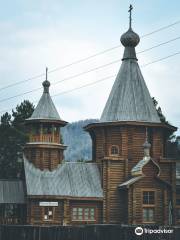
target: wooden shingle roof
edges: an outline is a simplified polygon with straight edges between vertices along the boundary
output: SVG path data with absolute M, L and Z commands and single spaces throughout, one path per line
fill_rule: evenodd
M 49 89 L 50 85 L 49 80 L 48 82 L 47 80 L 43 82 L 44 91 L 43 94 L 40 99 L 32 115 L 28 120 L 57 120 L 57 121 L 61 120 L 58 112 L 57 111 L 55 106 L 49 93 Z
M 28 160 L 24 159 L 25 174 L 27 193 L 28 196 L 62 196 L 69 197 L 102 198 L 103 196 L 103 191 L 101 186 L 101 182 L 99 170 L 97 164 L 93 163 L 86 163 L 68 162 L 60 164 L 55 170 L 51 171 L 46 170 L 42 171 L 29 162 Z
M 121 36 L 121 42 L 125 48 L 121 66 L 113 86 L 111 92 L 107 101 L 100 120 L 102 122 L 130 121 L 142 122 L 157 123 L 161 122 L 145 82 L 138 64 L 136 56 L 135 47 L 139 42 L 139 36 L 130 28 L 126 33 Z

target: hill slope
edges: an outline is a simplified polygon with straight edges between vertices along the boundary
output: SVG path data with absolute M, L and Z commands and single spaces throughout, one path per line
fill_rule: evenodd
M 65 152 L 65 160 L 68 161 L 88 160 L 91 160 L 92 158 L 92 144 L 90 136 L 87 132 L 83 130 L 83 127 L 90 123 L 99 121 L 96 119 L 89 119 L 87 120 L 81 120 L 76 122 L 70 123 L 68 125 L 61 129 L 61 131 L 63 139 L 64 144 L 68 146 L 66 151 Z

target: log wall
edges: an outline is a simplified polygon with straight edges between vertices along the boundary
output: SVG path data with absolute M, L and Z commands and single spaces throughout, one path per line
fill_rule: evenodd
M 119 126 L 110 124 L 112 125 L 101 126 L 92 128 L 89 130 L 93 143 L 93 161 L 102 164 L 101 173 L 102 171 L 102 181 L 104 194 L 103 211 L 103 223 L 121 223 L 125 222 L 134 223 L 142 223 L 142 210 L 139 204 L 140 202 L 140 186 L 126 193 L 118 190 L 118 186 L 130 178 L 132 178 L 131 173 L 132 168 L 141 160 L 143 159 L 144 155 L 143 145 L 146 139 L 146 126 L 130 125 L 123 125 Z M 157 180 L 153 183 L 152 179 L 158 174 L 158 169 L 156 166 L 154 176 L 152 170 L 153 167 L 149 165 L 145 171 L 148 177 L 143 185 L 145 187 L 152 187 L 157 188 L 157 197 L 158 199 L 156 203 L 162 218 L 156 218 L 157 223 L 161 223 L 162 224 L 167 222 L 167 201 L 164 202 L 164 206 L 162 209 L 162 201 L 164 201 L 165 197 L 172 200 L 173 207 L 175 207 L 175 193 L 170 192 L 168 188 L 168 184 L 172 185 L 172 188 L 175 189 L 175 165 L 172 160 L 168 162 L 162 163 L 160 159 L 164 158 L 167 136 L 166 130 L 160 127 L 149 126 L 147 129 L 148 135 L 147 133 L 148 140 L 151 144 L 150 154 L 154 161 L 158 163 L 161 169 L 160 176 L 163 180 L 167 182 L 167 185 L 163 186 L 158 185 Z M 111 155 L 110 149 L 113 144 L 119 147 L 119 155 Z M 125 209 L 122 201 L 127 199 L 129 199 Z M 123 218 L 128 211 L 129 215 L 129 219 Z
M 93 224 L 102 223 L 102 201 L 90 200 L 81 200 L 61 199 L 62 200 L 54 199 L 50 199 L 46 200 L 42 199 L 29 199 L 27 206 L 28 206 L 27 211 L 27 223 L 29 224 L 36 225 L 40 224 L 47 225 L 66 225 Z M 88 221 L 88 222 L 83 220 L 81 221 L 73 221 L 72 218 L 72 208 L 75 207 L 91 207 L 95 208 L 95 221 Z M 39 205 L 40 202 L 58 202 L 58 206 L 52 207 L 53 209 L 53 219 L 48 221 L 44 219 L 44 211 L 45 207 Z
M 25 154 L 26 158 L 38 168 L 42 170 L 47 169 L 52 170 L 56 168 L 62 161 L 64 157 L 63 154 L 63 149 L 59 147 L 50 145 L 45 146 L 43 145 L 35 145 L 37 146 L 32 145 L 28 145 L 25 149 Z

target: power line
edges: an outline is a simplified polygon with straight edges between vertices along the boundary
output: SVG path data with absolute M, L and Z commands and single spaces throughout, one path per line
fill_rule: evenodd
M 59 93 L 51 96 L 54 97 L 61 95 L 77 90 L 88 86 L 93 85 L 97 83 L 101 82 L 113 77 L 115 77 L 118 75 L 111 75 L 113 76 L 109 76 L 105 78 L 103 78 L 101 79 L 88 84 L 83 85 L 79 87 L 75 88 L 65 91 Z M 173 54 L 167 56 L 156 60 L 140 66 L 142 68 L 150 65 L 164 60 L 180 54 L 180 50 L 179 52 L 177 52 Z
M 140 37 L 143 38 L 149 36 L 153 34 L 161 31 L 171 27 L 180 23 L 180 20 L 179 20 L 175 22 L 160 28 L 149 33 L 145 34 L 142 36 Z
M 176 37 L 176 38 L 171 39 L 167 41 L 161 43 L 151 47 L 138 52 L 136 53 L 138 54 L 145 53 L 143 52 L 149 51 L 155 48 L 158 48 L 159 47 L 167 44 L 180 39 L 180 37 Z
M 54 68 L 53 70 L 49 71 L 49 73 L 52 73 L 69 67 L 73 65 L 78 64 L 82 62 L 86 61 L 97 56 L 104 54 L 120 47 L 121 46 L 120 44 L 113 47 L 106 49 L 102 51 L 98 52 L 97 53 L 84 58 L 78 60 L 70 63 L 66 65 Z M 0 87 L 0 91 L 4 90 L 11 87 L 22 84 L 29 81 L 40 78 L 46 75 L 43 73 L 38 75 L 37 75 L 33 77 L 17 82 L 7 85 L 1 88 Z M 149 33 L 142 35 L 141 38 L 143 38 L 149 36 L 153 34 L 164 30 L 176 25 L 180 23 L 180 20 L 165 26 L 157 29 Z
M 177 52 L 173 54 L 167 56 L 156 60 L 143 65 L 140 67 L 145 67 L 154 63 L 159 62 L 172 57 L 180 54 L 180 50 L 179 52 Z
M 52 97 L 56 97 L 61 95 L 66 94 L 73 91 L 81 89 L 88 86 L 94 85 L 100 82 L 104 81 L 113 77 L 116 77 L 116 75 L 113 75 L 106 77 L 98 80 L 91 83 L 86 84 L 79 87 L 74 88 L 69 90 L 58 93 L 59 94 L 52 95 Z M 180 50 L 179 52 L 177 52 L 173 54 L 167 56 L 156 60 L 143 65 L 141 65 L 141 67 L 145 67 L 150 65 L 164 60 L 170 58 L 179 54 L 180 54 Z M 0 111 L 0 113 L 2 113 L 10 110 L 12 109 L 5 109 L 7 110 Z
M 76 78 L 85 74 L 87 74 L 91 72 L 95 71 L 108 66 L 112 65 L 121 61 L 121 59 L 118 59 L 114 61 L 108 63 L 91 69 L 86 71 L 84 71 L 80 73 L 67 77 L 61 80 L 55 82 L 50 85 L 55 85 L 65 81 L 72 80 L 70 79 Z M 0 103 L 3 102 L 10 100 L 17 97 L 23 96 L 30 93 L 38 91 L 42 89 L 42 87 L 38 87 L 40 88 L 33 89 L 29 91 L 19 94 L 6 98 L 0 100 Z M 180 39 L 180 37 L 176 37 L 176 38 L 171 39 L 165 42 L 158 44 L 147 49 L 141 51 L 136 54 L 140 54 L 148 51 L 161 46 L 177 40 Z
M 116 75 L 112 75 L 107 77 L 106 77 L 95 81 L 91 83 L 86 84 L 79 87 L 74 88 L 66 91 L 64 91 L 60 93 L 52 95 L 52 97 L 56 97 L 60 95 L 63 95 L 67 93 L 72 92 L 76 90 L 78 90 L 85 87 L 93 85 L 106 80 L 112 78 L 116 77 Z
M 82 72 L 71 76 L 55 82 L 50 85 L 55 85 L 65 81 L 67 81 L 74 78 L 81 76 L 85 74 L 87 74 L 96 70 L 109 66 L 121 61 L 119 58 L 118 60 L 116 60 L 112 62 L 96 67 L 91 69 L 87 71 Z M 42 88 L 37 88 L 21 94 L 16 95 L 6 98 L 0 100 L 0 103 L 3 102 L 7 101 L 14 98 L 28 94 L 33 92 L 38 91 L 43 88 L 41 87 Z
M 26 82 L 36 79 L 40 78 L 46 75 L 44 74 L 40 74 L 33 77 L 29 78 L 28 78 L 25 80 L 21 80 L 23 81 L 16 82 L 12 84 L 7 85 L 1 88 L 0 87 L 0 91 L 1 91 L 14 86 L 19 85 Z

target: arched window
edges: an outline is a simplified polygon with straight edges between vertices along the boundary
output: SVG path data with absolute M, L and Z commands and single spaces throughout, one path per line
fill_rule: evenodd
M 112 145 L 110 149 L 110 155 L 119 155 L 119 147 L 116 145 Z

